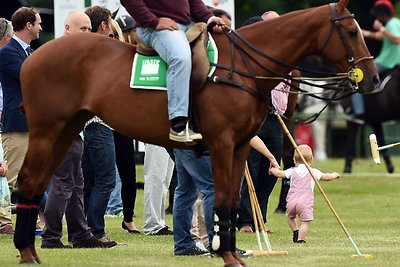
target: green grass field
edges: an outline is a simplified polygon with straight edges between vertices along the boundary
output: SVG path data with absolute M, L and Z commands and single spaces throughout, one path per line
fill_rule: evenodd
M 274 232 L 269 236 L 273 250 L 284 250 L 290 253 L 284 256 L 274 256 L 252 257 L 245 259 L 247 266 L 400 266 L 398 258 L 400 250 L 400 209 L 399 204 L 400 182 L 400 175 L 387 175 L 384 166 L 374 165 L 371 159 L 360 159 L 355 161 L 352 175 L 342 175 L 340 180 L 329 182 L 321 182 L 322 187 L 362 253 L 371 254 L 375 257 L 372 261 L 360 258 L 354 259 L 350 256 L 356 254 L 349 240 L 343 232 L 322 196 L 316 187 L 315 211 L 314 216 L 315 220 L 311 225 L 306 245 L 296 245 L 291 242 L 292 235 L 284 215 L 273 212 L 277 204 L 280 187 L 279 182 L 270 198 L 267 228 Z M 215 257 L 173 257 L 173 236 L 158 236 L 130 235 L 121 229 L 121 218 L 106 218 L 106 231 L 112 238 L 121 243 L 126 243 L 110 249 L 40 250 L 40 238 L 37 238 L 36 246 L 43 262 L 42 266 L 161 266 L 223 266 L 222 258 Z M 11 236 L 0 235 L 0 266 L 17 266 L 18 260 L 18 253 L 13 245 Z M 326 172 L 336 171 L 341 172 L 344 164 L 342 159 L 332 159 L 322 162 L 316 162 L 314 166 Z M 257 243 L 255 234 L 238 234 L 237 238 L 238 248 L 257 250 Z M 137 197 L 135 224 L 141 229 L 143 225 L 143 191 L 139 189 Z M 143 181 L 143 173 L 142 166 L 138 166 L 138 180 Z M 167 224 L 172 227 L 172 215 L 167 215 Z M 400 158 L 394 158 L 394 165 L 399 166 Z

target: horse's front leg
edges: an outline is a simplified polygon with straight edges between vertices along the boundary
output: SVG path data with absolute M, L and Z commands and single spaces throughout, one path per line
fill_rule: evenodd
M 379 144 L 381 146 L 386 145 L 386 143 L 384 135 L 384 131 L 382 123 L 380 123 L 371 125 L 373 128 L 373 130 L 376 135 L 378 146 Z M 382 155 L 385 161 L 386 166 L 389 173 L 393 173 L 394 171 L 394 167 L 391 160 L 389 152 L 387 149 L 381 151 Z
M 231 202 L 233 191 L 235 191 L 237 195 L 239 190 L 232 190 L 233 186 L 231 182 L 233 158 L 233 144 L 227 144 L 224 142 L 216 142 L 209 146 L 213 170 L 215 195 L 214 210 L 215 210 L 214 219 L 214 234 L 212 242 L 212 249 L 223 258 L 226 267 L 242 267 L 242 261 L 237 259 L 235 252 L 232 252 L 232 248 L 235 248 L 235 236 L 233 233 L 233 240 L 231 233 L 235 226 L 231 222 L 232 215 L 231 210 L 232 205 Z M 226 144 L 221 147 L 221 143 Z M 233 211 L 237 214 L 237 210 Z
M 236 234 L 237 222 L 239 207 L 239 200 L 241 184 L 246 162 L 249 152 L 250 146 L 247 144 L 235 149 L 234 153 L 232 166 L 231 185 L 231 198 L 230 202 L 231 204 L 230 215 L 231 227 L 230 229 L 231 251 L 236 260 L 243 266 L 246 266 L 240 257 L 236 253 L 237 249 L 236 244 Z

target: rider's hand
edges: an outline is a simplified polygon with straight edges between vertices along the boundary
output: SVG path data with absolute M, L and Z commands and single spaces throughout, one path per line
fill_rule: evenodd
M 169 18 L 163 17 L 161 17 L 155 29 L 158 30 L 179 30 L 179 27 L 175 21 Z
M 223 19 L 219 17 L 215 17 L 217 16 L 213 17 L 212 17 L 208 20 L 207 25 L 208 25 L 214 22 L 215 23 L 217 23 L 217 25 L 213 27 L 213 32 L 222 33 L 222 27 L 226 25 Z

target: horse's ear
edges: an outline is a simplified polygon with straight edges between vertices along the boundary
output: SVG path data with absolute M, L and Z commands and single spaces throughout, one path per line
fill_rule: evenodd
M 344 10 L 347 6 L 349 2 L 349 0 L 340 0 L 338 4 L 337 3 L 337 8 L 340 10 Z

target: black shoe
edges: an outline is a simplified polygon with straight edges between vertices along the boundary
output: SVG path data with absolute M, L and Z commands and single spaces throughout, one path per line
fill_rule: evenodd
M 69 245 L 64 245 L 60 240 L 59 242 L 52 244 L 43 244 L 42 242 L 41 248 L 44 249 L 69 249 L 73 248 Z
M 131 230 L 127 227 L 124 221 L 122 221 L 122 229 L 127 230 L 129 233 L 134 234 L 139 234 L 142 233 L 138 230 L 137 229 Z
M 298 241 L 299 231 L 300 230 L 294 230 L 293 233 L 293 242 L 296 243 Z
M 297 243 L 302 244 L 300 243 L 305 244 L 306 244 L 306 241 L 304 240 L 298 240 L 294 243 Z
M 167 214 L 172 215 L 173 213 L 173 208 L 170 206 L 169 205 L 167 209 L 165 209 L 165 214 Z
M 203 256 L 208 255 L 210 254 L 208 250 L 202 249 L 197 247 L 193 247 L 193 248 L 188 249 L 180 253 L 176 253 L 175 256 Z
M 244 250 L 237 248 L 236 249 L 236 253 L 239 257 L 243 258 L 248 257 L 252 255 L 252 250 Z
M 165 227 L 161 229 L 157 232 L 153 234 L 149 234 L 152 235 L 173 235 L 173 231 L 169 230 L 169 228 L 170 227 L 166 226 Z
M 275 213 L 285 213 L 286 212 L 286 208 L 278 207 L 275 209 Z
M 114 241 L 107 241 L 103 242 L 93 236 L 90 237 L 90 238 L 80 242 L 73 243 L 73 248 L 110 248 L 115 246 L 118 244 Z

